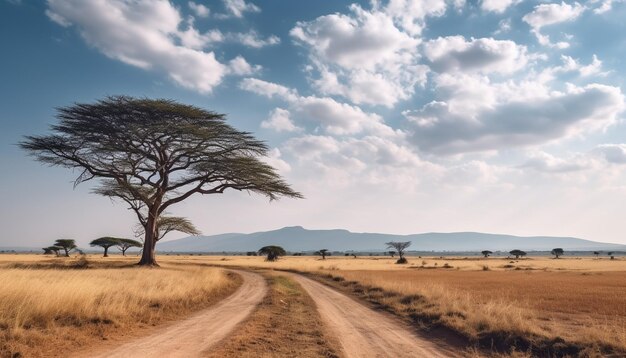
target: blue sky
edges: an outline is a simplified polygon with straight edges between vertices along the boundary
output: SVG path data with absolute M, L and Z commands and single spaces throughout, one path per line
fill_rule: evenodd
M 75 238 L 83 244 L 102 235 L 131 236 L 134 220 L 122 204 L 89 194 L 89 185 L 72 190 L 73 172 L 36 164 L 15 146 L 25 134 L 43 134 L 54 120 L 55 107 L 121 94 L 175 99 L 227 114 L 232 125 L 254 133 L 273 147 L 269 161 L 308 199 L 273 202 L 239 193 L 193 199 L 172 211 L 190 217 L 205 234 L 267 230 L 289 225 L 395 233 L 478 231 L 528 235 L 575 236 L 594 240 L 625 243 L 623 214 L 626 195 L 626 148 L 624 114 L 626 38 L 626 2 L 618 0 L 548 2 L 531 0 L 249 1 L 50 0 L 46 1 L 0 0 L 0 99 L 0 165 L 0 213 L 4 226 L 0 246 L 40 246 L 60 237 Z

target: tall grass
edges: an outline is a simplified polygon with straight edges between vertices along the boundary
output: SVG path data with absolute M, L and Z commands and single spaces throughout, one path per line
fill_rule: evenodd
M 0 269 L 0 280 L 2 287 L 0 294 L 0 356 L 18 353 L 38 356 L 37 349 L 48 348 L 56 341 L 65 338 L 71 341 L 87 342 L 95 330 L 101 335 L 115 332 L 106 330 L 107 326 L 127 333 L 140 325 L 150 325 L 209 304 L 220 296 L 232 290 L 236 284 L 223 270 L 216 268 L 186 267 L 166 267 L 158 269 L 131 268 L 74 270 L 68 269 L 30 269 L 6 268 Z

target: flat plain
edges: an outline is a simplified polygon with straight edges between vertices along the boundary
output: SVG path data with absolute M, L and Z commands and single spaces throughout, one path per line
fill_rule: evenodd
M 554 352 L 554 356 L 619 356 L 626 352 L 626 259 L 617 257 L 614 261 L 605 257 L 565 258 L 530 257 L 525 259 L 461 257 L 409 257 L 408 265 L 397 265 L 391 257 L 329 257 L 324 260 L 315 256 L 283 257 L 276 262 L 268 262 L 262 257 L 193 255 L 160 255 L 161 269 L 144 269 L 133 267 L 137 257 L 100 257 L 96 255 L 66 259 L 40 255 L 0 255 L 0 282 L 4 283 L 0 296 L 0 356 L 10 356 L 17 352 L 24 356 L 59 355 L 80 346 L 129 339 L 154 327 L 179 319 L 214 304 L 234 291 L 240 283 L 236 277 L 219 267 L 279 272 L 285 270 L 298 272 L 328 285 L 360 301 L 393 314 L 427 335 L 443 330 L 465 340 L 470 349 L 465 351 L 468 356 L 501 355 L 532 356 L 544 351 Z M 309 310 L 297 308 L 310 301 L 289 283 L 279 279 L 278 292 L 266 299 L 281 307 L 281 297 L 295 299 L 290 315 L 306 314 L 308 318 L 297 322 L 314 337 L 324 337 L 322 321 Z M 245 342 L 246 354 L 253 356 L 255 345 L 245 333 L 262 335 L 264 322 L 258 320 L 232 334 L 236 342 Z M 272 315 L 271 307 L 261 307 L 251 318 Z M 221 351 L 236 356 L 236 345 Z M 338 352 L 334 343 L 321 350 Z M 271 338 L 264 337 L 266 345 L 275 346 Z M 309 320 L 316 328 L 305 327 Z M 281 335 L 289 337 L 288 329 Z

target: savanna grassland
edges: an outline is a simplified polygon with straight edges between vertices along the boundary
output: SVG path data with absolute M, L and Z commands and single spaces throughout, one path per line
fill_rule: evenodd
M 13 357 L 64 356 L 91 344 L 114 344 L 121 339 L 134 336 L 158 324 L 179 318 L 193 311 L 201 309 L 219 301 L 234 291 L 240 285 L 240 278 L 221 269 L 191 265 L 170 265 L 166 262 L 158 269 L 140 268 L 133 265 L 137 258 L 122 259 L 110 258 L 105 261 L 95 257 L 83 258 L 53 258 L 40 255 L 0 255 L 0 357 Z
M 512 346 L 521 351 L 537 354 L 604 356 L 612 352 L 619 356 L 626 353 L 626 259 L 568 258 L 555 259 L 544 257 L 522 259 L 492 258 L 423 258 L 409 257 L 409 265 L 394 265 L 394 259 L 377 257 L 371 258 L 331 257 L 324 260 L 314 257 L 286 257 L 275 263 L 270 263 L 256 257 L 229 257 L 225 258 L 189 257 L 193 261 L 200 260 L 227 265 L 269 267 L 312 273 L 326 282 L 399 315 L 425 329 L 444 328 L 460 334 L 472 342 L 509 352 Z
M 508 354 L 514 349 L 519 356 L 624 356 L 626 351 L 626 259 L 533 257 L 519 260 L 506 258 L 410 257 L 408 265 L 395 265 L 395 259 L 387 257 L 330 257 L 324 260 L 318 257 L 283 257 L 276 262 L 266 262 L 263 257 L 182 255 L 159 256 L 160 269 L 135 268 L 136 257 L 123 258 L 116 256 L 104 259 L 96 255 L 89 255 L 86 261 L 76 258 L 66 259 L 40 255 L 0 255 L 0 328 L 0 356 L 10 356 L 18 351 L 22 356 L 58 355 L 92 344 L 114 344 L 166 321 L 176 319 L 217 302 L 235 290 L 241 281 L 217 266 L 244 268 L 260 268 L 301 272 L 402 318 L 422 331 L 450 335 L 482 349 L 477 355 L 492 351 Z M 311 346 L 315 341 L 327 341 L 322 322 L 312 309 L 311 299 L 292 281 L 269 273 L 270 293 L 246 323 L 233 333 L 219 351 L 227 356 L 254 355 L 266 345 L 284 354 L 294 347 L 311 347 L 310 356 L 335 354 L 334 344 Z M 295 326 L 303 335 L 294 342 L 292 335 Z M 276 344 L 281 341 L 298 343 L 293 346 Z

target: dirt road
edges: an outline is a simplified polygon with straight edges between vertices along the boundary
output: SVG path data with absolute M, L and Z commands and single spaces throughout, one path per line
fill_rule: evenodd
M 258 274 L 242 271 L 235 271 L 243 277 L 243 284 L 236 292 L 211 308 L 200 312 L 187 319 L 177 322 L 170 326 L 146 337 L 129 342 L 109 351 L 99 352 L 92 352 L 84 356 L 104 358 L 161 357 L 198 357 L 213 344 L 224 338 L 242 321 L 249 315 L 266 294 L 267 286 L 265 279 Z
M 328 326 L 332 334 L 340 341 L 346 357 L 452 357 L 459 356 L 453 347 L 437 344 L 412 332 L 404 323 L 386 314 L 375 311 L 331 288 L 305 277 L 292 273 L 293 278 L 307 291 L 314 301 L 323 320 Z

